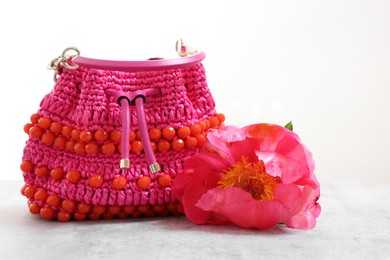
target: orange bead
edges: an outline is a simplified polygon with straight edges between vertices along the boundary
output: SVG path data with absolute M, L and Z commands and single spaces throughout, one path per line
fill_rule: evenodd
M 142 214 L 144 214 L 149 211 L 151 207 L 149 206 L 151 205 L 138 205 L 137 207 L 137 211 Z
M 151 209 L 145 213 L 144 214 L 145 217 L 150 218 L 154 217 L 156 214 L 153 210 L 154 209 Z
M 25 184 L 25 186 L 24 184 L 20 191 L 23 196 L 25 196 L 25 189 L 30 185 Z
M 202 121 L 205 123 L 206 127 L 205 131 L 206 130 L 209 129 L 211 124 L 210 125 L 210 121 L 206 119 Z
M 129 215 L 123 212 L 118 212 L 120 213 L 116 214 L 116 217 L 119 219 L 126 219 L 128 216 Z
M 171 180 L 172 180 L 170 175 L 169 174 L 165 174 L 161 176 L 158 179 L 158 184 L 163 187 L 169 186 L 171 184 Z
M 112 181 L 112 182 L 113 187 L 116 189 L 122 189 L 126 187 L 127 183 L 127 181 L 125 177 L 121 176 L 120 176 L 116 178 Z
M 178 138 L 179 136 L 181 139 L 185 139 L 186 138 L 191 134 L 191 131 L 189 127 L 187 126 L 182 126 L 184 127 L 180 127 L 177 131 Z
M 66 210 L 67 212 L 71 212 L 75 210 L 76 206 L 76 204 L 73 200 L 67 199 L 66 199 L 62 201 L 61 205 L 62 209 Z
M 45 190 L 41 190 L 41 189 L 37 191 L 34 196 L 34 200 L 43 201 L 41 202 L 46 202 L 47 196 L 48 198 L 48 194 Z
M 151 142 L 152 149 L 154 153 L 157 151 L 157 144 L 155 142 Z
M 37 114 L 32 114 L 30 118 L 31 123 L 35 124 L 39 123 L 38 122 L 41 117 Z
M 131 152 L 134 153 L 138 153 L 142 152 L 143 148 L 142 142 L 138 140 L 136 140 L 132 142 L 131 145 Z
M 51 119 L 47 118 L 40 118 L 38 121 L 38 126 L 42 128 L 42 129 L 46 129 L 50 128 L 52 122 Z
M 179 151 L 183 149 L 185 145 L 184 141 L 182 140 L 184 139 L 178 139 L 180 138 L 173 140 L 171 144 L 172 150 L 177 151 Z
M 188 137 L 185 141 L 185 145 L 187 149 L 194 149 L 192 148 L 196 147 L 197 143 L 197 139 L 196 138 L 191 136 L 192 137 Z
M 137 181 L 137 186 L 140 188 L 145 190 L 150 188 L 151 181 L 149 177 L 147 176 L 144 176 L 140 177 Z
M 157 212 L 159 216 L 164 217 L 168 216 L 169 214 L 169 212 L 165 209 L 160 212 Z
M 157 213 L 159 213 L 165 210 L 165 206 L 163 205 L 153 205 L 152 207 L 154 212 Z
M 64 136 L 57 136 L 54 141 L 54 146 L 57 148 L 64 148 L 66 144 L 67 140 Z
M 40 207 L 37 203 L 32 203 L 29 207 L 29 209 L 30 213 L 36 215 L 34 214 L 39 214 L 41 209 L 41 205 Z
M 165 139 L 170 140 L 171 140 L 176 136 L 176 132 L 174 128 L 172 127 L 164 127 L 162 131 L 162 135 Z
M 65 174 L 63 169 L 61 167 L 57 167 L 50 171 L 50 175 L 53 179 L 58 180 L 62 180 L 63 177 L 64 179 Z
M 53 194 L 47 197 L 46 202 L 49 206 L 57 207 L 61 204 L 61 200 L 60 199 L 57 195 Z
M 107 208 L 107 212 L 114 215 L 118 214 L 120 211 L 120 207 L 118 206 L 108 206 Z
M 77 129 L 73 129 L 71 132 L 71 139 L 75 141 L 78 141 L 80 137 L 81 130 Z
M 224 114 L 217 114 L 216 117 L 218 118 L 219 124 L 221 124 L 225 121 L 225 117 Z
M 196 135 L 197 143 L 198 146 L 202 146 L 206 141 L 207 140 L 205 135 L 201 134 L 197 134 L 199 135 Z
M 109 213 L 110 212 L 106 212 L 102 215 L 103 219 L 108 220 L 115 218 L 114 217 L 114 215 Z
M 97 143 L 93 142 L 89 142 L 89 143 L 85 145 L 85 152 L 88 154 L 95 154 L 99 152 L 99 145 Z
M 34 166 L 32 162 L 28 160 L 24 161 L 23 161 L 20 166 L 21 171 L 26 172 L 32 172 L 34 170 Z
M 161 139 L 162 135 L 161 130 L 156 128 L 153 128 L 149 130 L 149 134 L 151 142 L 152 141 L 157 142 Z
M 133 218 L 140 218 L 141 217 L 141 213 L 140 213 L 137 211 L 136 211 L 131 214 L 129 215 Z
M 53 209 L 50 207 L 46 206 L 42 208 L 41 208 L 40 212 L 40 216 L 43 218 L 47 219 L 51 219 L 53 218 L 55 213 Z
M 77 208 L 78 212 L 83 213 L 88 213 L 91 209 L 92 208 L 91 205 L 87 204 L 83 202 L 80 202 L 77 206 Z
M 122 211 L 127 214 L 131 214 L 135 212 L 136 208 L 134 205 L 130 205 L 128 206 L 124 206 L 122 207 Z
M 25 124 L 23 129 L 26 134 L 29 134 L 29 131 L 32 126 L 33 128 L 33 124 L 29 123 Z
M 50 132 L 45 132 L 47 133 L 44 133 L 41 137 L 42 144 L 43 143 L 47 145 L 51 145 L 53 144 L 55 139 L 55 135 L 54 134 Z
M 200 121 L 196 124 L 199 124 L 200 128 L 201 126 L 201 131 L 207 130 L 206 129 L 207 125 L 206 124 L 204 121 Z
M 27 198 L 32 199 L 34 198 L 35 194 L 37 191 L 37 189 L 33 186 L 29 186 L 25 188 L 24 193 Z
M 49 175 L 49 170 L 47 166 L 41 166 L 43 167 L 38 167 L 35 169 L 35 173 L 37 177 L 41 178 L 45 177 Z
M 210 127 L 214 127 L 218 125 L 219 123 L 219 121 L 217 117 L 216 116 L 212 116 L 214 117 L 209 118 L 210 123 Z
M 106 212 L 106 206 L 102 205 L 96 205 L 92 206 L 92 212 L 95 212 L 93 213 L 101 215 Z
M 76 183 L 80 180 L 81 176 L 81 173 L 79 171 L 73 170 L 72 171 L 68 171 L 66 175 L 67 180 L 72 183 Z
M 130 134 L 130 142 L 132 142 L 136 140 L 137 138 L 137 136 L 135 132 L 133 131 L 131 131 Z
M 178 211 L 177 210 L 177 205 L 175 203 L 171 203 L 166 205 L 166 209 L 170 212 Z
M 86 219 L 87 215 L 88 214 L 77 212 L 76 211 L 73 215 L 73 218 L 77 221 L 82 221 Z
M 62 126 L 63 127 L 61 123 L 59 122 L 52 122 L 50 127 L 50 131 L 56 134 L 60 134 L 62 130 Z
M 101 149 L 103 154 L 111 154 L 115 152 L 115 145 L 113 143 L 109 142 L 107 143 L 105 143 L 103 144 Z
M 93 212 L 89 212 L 88 214 L 88 218 L 91 220 L 99 220 L 101 216 L 100 214 L 97 214 Z
M 68 222 L 71 218 L 71 214 L 65 211 L 61 211 L 63 210 L 59 211 L 57 214 L 57 217 L 58 221 L 63 222 Z
M 73 130 L 73 127 L 71 126 L 63 126 L 62 131 L 61 129 L 61 134 L 66 137 L 69 138 L 70 138 Z
M 99 175 L 94 175 L 90 177 L 89 177 L 88 181 L 90 186 L 95 187 L 99 187 L 103 184 L 104 180 L 102 176 L 98 174 Z
M 41 127 L 37 126 L 34 126 L 30 128 L 29 131 L 29 136 L 32 138 L 37 138 L 41 137 L 43 133 L 43 129 Z
M 202 130 L 201 126 L 198 124 L 193 124 L 195 125 L 191 125 L 190 128 L 191 132 L 191 136 L 195 136 L 201 132 Z
M 71 140 L 70 140 L 66 142 L 65 146 L 66 150 L 70 151 L 74 151 L 74 147 L 76 143 L 75 141 Z
M 85 149 L 86 147 L 85 143 L 81 143 L 79 142 L 75 144 L 74 147 L 74 151 L 79 154 L 85 153 Z
M 166 152 L 170 149 L 170 145 L 171 146 L 169 141 L 162 139 L 158 142 L 157 146 L 157 150 L 162 153 Z
M 95 130 L 94 136 L 95 140 L 99 142 L 103 142 L 107 140 L 109 136 L 108 132 L 104 129 L 100 129 L 96 131 Z
M 92 141 L 93 139 L 93 134 L 91 132 L 87 131 L 81 131 L 79 137 L 81 142 L 87 143 Z
M 111 141 L 116 143 L 121 141 L 121 132 L 117 130 L 112 130 L 109 135 L 109 137 Z

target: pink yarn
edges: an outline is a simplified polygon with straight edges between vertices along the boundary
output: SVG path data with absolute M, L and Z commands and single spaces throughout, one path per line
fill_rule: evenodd
M 129 93 L 139 90 L 157 87 L 161 89 L 161 95 L 148 97 L 144 106 L 148 129 L 155 128 L 162 129 L 167 126 L 175 128 L 192 125 L 200 120 L 209 118 L 216 114 L 214 101 L 206 82 L 205 71 L 201 63 L 188 68 L 163 71 L 123 72 L 81 68 L 71 71 L 64 68 L 52 92 L 46 95 L 42 101 L 38 113 L 42 117 L 49 118 L 54 122 L 58 122 L 79 129 L 93 132 L 99 129 L 104 129 L 108 131 L 121 130 L 121 108 L 112 97 L 105 92 L 111 90 L 123 91 Z M 182 170 L 182 164 L 185 159 L 198 152 L 198 148 L 190 150 L 185 148 L 178 152 L 171 150 L 165 153 L 156 152 L 156 158 L 162 169 L 162 173 L 150 174 L 144 153 L 130 155 L 131 167 L 127 170 L 120 170 L 119 165 L 120 155 L 117 153 L 106 155 L 100 152 L 96 154 L 79 154 L 42 143 L 40 138 L 30 138 L 26 143 L 23 156 L 23 161 L 31 161 L 36 167 L 47 166 L 50 170 L 61 166 L 65 172 L 77 169 L 81 174 L 81 179 L 76 183 L 71 183 L 65 178 L 58 180 L 49 177 L 37 177 L 34 172 L 23 172 L 25 184 L 33 185 L 38 189 L 44 189 L 50 194 L 56 194 L 62 199 L 68 199 L 94 205 L 157 205 L 174 201 L 171 192 L 171 187 L 162 187 L 157 184 L 158 177 L 164 173 L 170 175 L 172 179 Z M 149 176 L 151 180 L 150 190 L 142 190 L 137 186 L 136 181 L 141 176 Z M 97 174 L 103 175 L 104 183 L 99 187 L 93 187 L 88 184 L 88 178 Z M 127 186 L 123 189 L 115 189 L 111 184 L 114 179 L 120 175 L 126 178 Z M 131 112 L 131 131 L 138 131 L 138 126 L 136 112 L 133 106 Z M 43 206 L 42 201 L 29 200 Z

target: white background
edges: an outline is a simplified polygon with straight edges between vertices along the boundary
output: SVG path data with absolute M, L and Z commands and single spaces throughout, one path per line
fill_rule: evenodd
M 20 164 L 24 143 L 27 138 L 22 129 L 32 113 L 37 112 L 40 100 L 53 88 L 52 71 L 46 70 L 46 65 L 67 47 L 73 45 L 77 46 L 84 56 L 111 59 L 141 59 L 173 53 L 174 43 L 180 36 L 188 43 L 204 50 L 208 54 L 204 64 L 207 70 L 208 82 L 217 104 L 217 109 L 226 115 L 228 123 L 241 126 L 262 122 L 270 122 L 283 125 L 291 120 L 302 140 L 313 152 L 320 181 L 350 179 L 368 182 L 379 181 L 390 181 L 389 161 L 390 133 L 390 1 L 204 1 L 46 1 L 13 1 L 0 2 L 0 35 L 1 133 L 1 164 L 0 179 L 21 179 Z

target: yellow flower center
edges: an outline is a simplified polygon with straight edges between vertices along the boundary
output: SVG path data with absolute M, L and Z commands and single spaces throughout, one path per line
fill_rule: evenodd
M 223 172 L 223 175 L 219 182 L 217 187 L 220 188 L 239 187 L 251 194 L 253 198 L 259 201 L 270 200 L 274 200 L 274 192 L 279 182 L 276 178 L 266 173 L 265 168 L 263 161 L 260 161 L 256 163 L 251 163 L 247 161 L 247 158 L 243 156 L 242 161 L 238 162 L 228 169 Z

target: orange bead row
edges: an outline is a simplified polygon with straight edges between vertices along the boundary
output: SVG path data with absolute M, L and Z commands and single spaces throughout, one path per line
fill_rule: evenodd
M 62 167 L 58 167 L 50 169 L 46 166 L 42 166 L 38 167 L 34 166 L 31 161 L 26 160 L 21 163 L 20 168 L 23 172 L 34 172 L 37 177 L 41 178 L 49 176 L 56 180 L 62 180 L 64 177 L 70 183 L 78 183 L 81 178 L 81 173 L 76 170 L 71 170 L 65 173 Z M 103 185 L 104 179 L 101 174 L 96 174 L 88 177 L 88 184 L 93 187 L 97 188 Z M 146 176 L 141 176 L 136 180 L 137 186 L 141 189 L 146 190 L 150 188 L 151 181 L 150 177 Z M 118 176 L 112 180 L 111 185 L 116 189 L 122 189 L 127 186 L 127 182 L 126 178 L 122 176 Z M 165 187 L 170 185 L 172 180 L 170 174 L 164 174 L 158 177 L 157 182 L 161 187 Z
M 32 138 L 40 138 L 42 142 L 47 145 L 53 145 L 57 148 L 61 148 L 81 154 L 95 154 L 100 152 L 106 155 L 121 151 L 121 131 L 117 130 L 108 131 L 101 129 L 92 132 L 73 128 L 72 126 L 64 126 L 58 122 L 53 122 L 48 118 L 41 117 L 37 114 L 33 114 L 30 119 L 32 121 L 24 126 L 24 131 Z M 179 151 L 184 148 L 191 149 L 197 147 L 201 147 L 206 140 L 207 131 L 211 128 L 215 128 L 223 124 L 225 118 L 223 114 L 218 114 L 208 119 L 202 120 L 190 126 L 184 126 L 177 129 L 168 126 L 161 129 L 153 128 L 149 130 L 149 135 L 154 152 L 158 151 L 162 153 L 166 152 L 170 150 Z M 131 130 L 130 137 L 130 151 L 135 154 L 143 152 L 143 147 L 139 131 L 135 132 Z
M 181 204 L 177 203 L 154 205 L 140 205 L 136 206 L 132 205 L 124 206 L 115 206 L 93 205 L 82 202 L 76 202 L 73 200 L 60 198 L 57 194 L 50 194 L 46 191 L 42 189 L 38 189 L 32 185 L 25 185 L 21 190 L 22 195 L 26 196 L 29 200 L 29 210 L 31 214 L 38 215 L 46 219 L 56 219 L 61 222 L 66 222 L 72 219 L 79 221 L 88 219 L 92 220 L 105 219 L 111 219 L 115 218 L 124 219 L 130 217 L 134 218 L 145 217 L 176 215 L 180 215 L 183 210 Z

